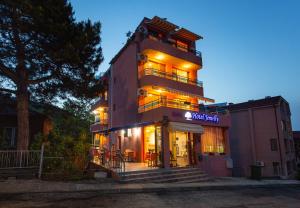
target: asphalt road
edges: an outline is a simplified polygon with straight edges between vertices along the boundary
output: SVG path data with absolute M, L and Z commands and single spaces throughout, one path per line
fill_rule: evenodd
M 144 193 L 130 194 L 114 194 L 80 193 L 67 194 L 65 193 L 38 194 L 22 194 L 12 195 L 0 194 L 0 207 L 7 208 L 15 207 L 19 208 L 32 207 L 41 207 L 48 208 L 53 207 L 57 208 L 82 207 L 86 208 L 91 207 L 114 207 L 123 208 L 127 207 L 134 208 L 140 208 L 153 207 L 157 208 L 161 207 L 212 208 L 284 208 L 288 207 L 295 208 L 300 208 L 300 188 L 282 188 L 278 189 L 264 188 L 253 188 L 251 189 L 231 190 L 199 191 L 169 192 Z

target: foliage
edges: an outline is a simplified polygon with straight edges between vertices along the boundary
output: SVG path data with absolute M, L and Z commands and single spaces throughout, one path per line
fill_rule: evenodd
M 83 98 L 92 98 L 98 94 L 102 87 L 95 77 L 99 66 L 103 60 L 102 51 L 100 44 L 101 40 L 100 35 L 101 26 L 100 22 L 93 23 L 89 20 L 85 21 L 75 21 L 73 8 L 67 0 L 0 0 L 0 91 L 3 91 L 15 94 L 19 103 L 18 106 L 23 106 L 18 109 L 19 122 L 18 133 L 18 142 L 24 140 L 28 141 L 29 136 L 28 129 L 28 100 L 30 96 L 35 100 L 51 103 L 67 99 L 70 97 Z
M 56 109 L 55 111 L 47 109 L 50 115 L 55 115 L 55 117 L 52 117 L 54 125 L 52 130 L 49 134 L 45 136 L 41 135 L 36 136 L 35 141 L 31 145 L 31 149 L 40 149 L 42 143 L 45 143 L 45 159 L 44 172 L 47 173 L 56 174 L 55 177 L 57 177 L 57 174 L 64 179 L 80 175 L 82 176 L 84 170 L 87 163 L 88 151 L 90 147 L 91 135 L 89 129 L 90 124 L 89 120 L 73 114 L 69 112 L 75 112 L 75 110 L 68 105 L 66 105 L 64 110 L 60 110 Z M 80 107 L 76 106 L 77 110 Z

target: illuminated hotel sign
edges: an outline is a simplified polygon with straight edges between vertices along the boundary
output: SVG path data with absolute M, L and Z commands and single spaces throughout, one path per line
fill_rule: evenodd
M 219 122 L 219 118 L 218 115 L 209 115 L 204 113 L 190 112 L 186 112 L 184 116 L 186 119 L 187 120 L 199 120 L 209 122 L 217 123 Z

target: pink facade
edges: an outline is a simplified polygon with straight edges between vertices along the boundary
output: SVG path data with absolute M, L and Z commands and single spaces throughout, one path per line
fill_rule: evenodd
M 199 104 L 214 100 L 204 97 L 203 84 L 197 80 L 197 70 L 202 69 L 202 58 L 195 49 L 195 41 L 202 37 L 157 17 L 151 19 L 144 18 L 137 29 L 117 55 L 112 59 L 110 68 L 104 75 L 108 80 L 107 87 L 108 97 L 107 106 L 99 101 L 93 108 L 102 112 L 107 110 L 107 127 L 103 124 L 97 123 L 91 126 L 91 130 L 96 134 L 101 134 L 108 137 L 110 147 L 118 148 L 121 152 L 131 151 L 134 162 L 145 162 L 148 156 L 147 152 L 151 150 L 158 159 L 157 166 L 164 168 L 171 168 L 175 166 L 197 166 L 211 175 L 222 176 L 230 176 L 232 163 L 230 156 L 229 136 L 230 118 L 229 114 L 212 114 L 199 111 Z M 145 66 L 155 65 L 152 69 Z M 146 94 L 140 94 L 141 89 Z M 210 133 L 206 132 L 208 126 Z
M 230 138 L 231 152 L 234 164 L 234 176 L 250 176 L 251 171 L 250 168 L 251 165 L 262 165 L 262 177 L 279 177 L 286 178 L 293 175 L 295 167 L 295 155 L 293 145 L 289 105 L 282 97 L 278 96 L 279 97 L 266 97 L 265 99 L 250 101 L 244 103 L 228 105 L 230 112 L 232 121 L 232 125 L 230 129 Z

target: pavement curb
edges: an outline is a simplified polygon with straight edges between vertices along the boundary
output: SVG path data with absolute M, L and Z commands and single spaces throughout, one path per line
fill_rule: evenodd
M 88 189 L 82 190 L 84 189 L 70 190 L 60 190 L 38 191 L 32 191 L 14 192 L 0 193 L 0 195 L 8 195 L 41 194 L 47 194 L 51 193 L 56 194 L 63 193 L 61 194 L 71 193 L 69 194 L 81 193 L 85 193 L 108 194 L 120 194 L 139 193 L 172 192 L 193 191 L 226 190 L 233 190 L 248 189 L 263 188 L 267 189 L 282 188 L 300 188 L 300 184 L 256 184 L 254 185 L 248 184 L 246 185 L 230 185 L 208 186 L 185 186 L 179 187 L 181 186 L 169 187 L 152 187 L 130 188 L 117 188 L 95 189 Z

